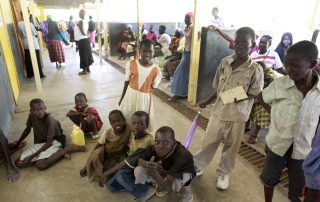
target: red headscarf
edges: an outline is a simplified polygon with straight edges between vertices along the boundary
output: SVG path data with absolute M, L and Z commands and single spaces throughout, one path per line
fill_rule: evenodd
M 79 16 L 82 18 L 86 17 L 85 16 L 85 10 L 83 9 L 82 8 L 79 12 Z
M 194 19 L 194 13 L 193 12 L 189 12 L 185 14 L 190 17 L 192 20 L 193 23 Z

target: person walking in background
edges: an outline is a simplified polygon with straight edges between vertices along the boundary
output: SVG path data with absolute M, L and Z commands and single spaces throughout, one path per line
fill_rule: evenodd
M 184 98 L 188 96 L 188 84 L 189 80 L 190 62 L 191 49 L 192 33 L 193 24 L 194 16 L 192 12 L 188 12 L 185 16 L 185 24 L 187 25 L 185 29 L 185 48 L 179 65 L 174 73 L 172 82 L 171 91 L 174 95 L 168 99 L 171 101 L 176 101 L 177 99 Z
M 33 69 L 29 47 L 27 39 L 26 29 L 25 28 L 24 21 L 20 21 L 19 23 L 18 21 L 18 26 L 19 32 L 22 38 L 25 56 L 25 64 L 27 76 L 27 78 L 32 78 L 34 75 Z M 40 77 L 42 78 L 46 77 L 43 73 L 42 68 L 42 64 L 40 58 L 40 50 L 39 44 L 37 38 L 38 33 L 37 32 L 33 24 L 31 23 L 30 23 L 34 46 L 35 49 L 38 66 L 39 72 Z
M 74 30 L 75 38 L 76 41 L 78 41 L 79 52 L 80 60 L 80 67 L 83 71 L 78 73 L 80 74 L 78 75 L 85 75 L 90 72 L 90 68 L 89 67 L 94 61 L 93 62 L 92 52 L 88 35 L 86 34 L 85 30 L 88 30 L 88 23 L 84 20 L 85 14 L 85 9 L 80 9 L 79 14 L 80 20 Z
M 280 58 L 281 62 L 284 62 L 284 57 L 285 53 L 290 46 L 292 46 L 293 42 L 293 38 L 291 33 L 289 32 L 287 32 L 283 34 L 280 42 L 275 50 L 275 52 L 277 52 Z
M 51 15 L 47 16 L 48 24 L 48 48 L 47 46 L 49 53 L 50 61 L 56 63 L 56 67 L 59 69 L 63 66 L 60 64 L 65 62 L 65 58 L 63 49 L 59 39 L 60 34 L 61 35 L 60 31 L 56 22 L 52 20 Z
M 92 17 L 90 14 L 89 19 L 88 30 L 89 34 L 90 44 L 92 44 L 93 49 L 95 46 L 95 40 L 96 26 L 94 21 L 93 23 Z
M 74 36 L 74 32 L 75 22 L 73 20 L 73 16 L 71 15 L 69 19 L 71 20 L 68 22 L 67 31 L 69 34 L 70 38 L 69 40 L 71 44 L 71 47 L 73 47 L 73 42 L 75 42 Z

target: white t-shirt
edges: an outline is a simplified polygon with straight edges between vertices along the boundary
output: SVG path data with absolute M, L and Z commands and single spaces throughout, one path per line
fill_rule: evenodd
M 158 40 L 158 41 L 162 46 L 163 48 L 168 49 L 171 42 L 171 36 L 170 38 L 169 34 L 165 33 L 163 34 L 162 34 Z
M 82 20 L 83 24 L 83 30 L 86 35 L 83 35 L 80 30 L 79 26 L 76 24 L 74 28 L 74 35 L 75 41 L 78 41 L 82 39 L 88 38 L 87 29 L 88 31 L 88 22 L 86 20 Z
M 250 57 L 255 61 L 255 62 L 260 61 L 264 62 L 268 68 L 279 69 L 283 67 L 283 65 L 278 54 L 278 53 L 273 50 L 269 49 L 265 54 L 260 54 L 256 51 L 251 53 Z

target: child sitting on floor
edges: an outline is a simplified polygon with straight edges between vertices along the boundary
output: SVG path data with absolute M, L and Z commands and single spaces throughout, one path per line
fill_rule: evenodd
M 141 41 L 140 46 L 140 53 L 141 59 L 137 60 L 133 60 L 129 61 L 126 65 L 125 71 L 125 80 L 123 92 L 121 98 L 119 102 L 120 109 L 128 120 L 134 112 L 140 110 L 147 112 L 149 114 L 150 120 L 148 131 L 152 131 L 153 120 L 154 116 L 153 107 L 153 101 L 151 92 L 155 88 L 157 88 L 161 80 L 161 72 L 159 67 L 153 64 L 152 60 L 154 52 L 154 46 L 151 40 L 146 39 Z
M 152 135 L 148 134 L 146 131 L 149 122 L 149 118 L 147 113 L 143 111 L 136 111 L 132 116 L 131 122 L 132 124 L 132 131 L 130 139 L 128 145 L 129 149 L 128 153 L 129 157 L 112 168 L 104 172 L 103 176 L 100 177 L 99 184 L 103 187 L 104 185 L 111 176 L 113 174 L 117 172 L 129 172 L 133 173 L 131 162 L 134 161 L 131 159 L 135 158 L 138 159 L 143 150 L 149 146 L 154 144 L 154 140 Z M 118 179 L 115 174 L 108 182 L 108 188 L 112 191 L 117 191 L 126 190 L 126 187 L 123 187 L 122 181 Z
M 98 132 L 102 127 L 103 123 L 96 109 L 87 105 L 87 99 L 85 94 L 83 93 L 77 93 L 75 96 L 75 104 L 76 106 L 69 111 L 66 115 L 71 121 L 77 125 L 82 129 L 84 133 L 90 133 L 93 141 L 97 139 L 98 137 Z
M 48 113 L 46 112 L 46 108 L 43 101 L 40 99 L 32 99 L 30 102 L 30 113 L 27 120 L 26 127 L 18 141 L 16 143 L 14 147 L 18 146 L 30 133 L 32 127 L 34 134 L 34 146 L 23 152 L 20 158 L 15 161 L 17 167 L 22 168 L 35 165 L 36 169 L 42 170 L 47 169 L 62 158 L 68 153 L 84 151 L 87 149 L 83 146 L 73 145 L 69 145 L 63 149 L 65 142 L 65 136 L 61 127 L 60 123 Z
M 97 144 L 94 148 L 89 157 L 84 168 L 80 170 L 80 175 L 83 177 L 88 175 L 89 178 L 94 172 L 98 177 L 102 177 L 104 171 L 109 169 L 124 160 L 127 155 L 128 148 L 127 145 L 129 141 L 132 132 L 130 126 L 126 122 L 124 117 L 121 111 L 117 110 L 114 110 L 109 113 L 109 121 L 111 125 L 111 128 L 107 129 L 105 133 L 101 135 L 100 139 L 99 139 Z
M 155 191 L 153 187 L 147 183 L 149 177 L 151 177 L 155 183 L 156 191 L 156 196 L 162 196 L 166 194 L 171 190 L 177 192 L 181 195 L 183 202 L 187 202 L 192 201 L 192 195 L 186 188 L 195 176 L 195 169 L 192 155 L 182 144 L 175 139 L 175 135 L 173 129 L 164 125 L 156 131 L 155 138 L 155 144 L 147 148 L 142 158 L 139 159 L 138 166 L 134 169 L 135 181 L 130 182 L 138 191 L 139 187 L 136 184 L 142 184 L 150 188 L 145 192 L 145 196 L 142 201 L 146 200 L 152 196 L 151 193 Z
M 255 98 L 254 103 L 251 112 L 250 117 L 250 121 L 252 121 L 255 125 L 255 129 L 251 135 L 248 141 L 248 143 L 253 144 L 257 143 L 256 142 L 257 137 L 261 128 L 269 128 L 270 124 L 270 113 L 265 110 L 257 101 Z M 266 88 L 274 79 L 282 76 L 282 75 L 271 68 L 266 66 L 264 62 L 260 61 L 256 62 L 261 66 L 264 72 L 264 88 Z
M 267 150 L 266 155 L 266 159 L 262 173 L 260 177 L 264 186 L 265 202 L 271 202 L 273 197 L 274 188 L 278 183 L 284 168 L 288 167 L 289 183 L 289 188 L 288 197 L 290 201 L 296 202 L 300 201 L 303 186 L 305 185 L 305 179 L 302 167 L 304 160 L 311 150 L 311 146 L 312 140 L 316 131 L 320 112 L 320 80 L 319 76 L 313 69 L 317 63 L 318 50 L 316 45 L 309 41 L 300 41 L 289 48 L 286 53 L 284 61 L 288 76 L 283 77 L 276 79 L 266 88 L 257 97 L 260 104 L 269 112 L 271 111 L 271 123 L 266 140 Z

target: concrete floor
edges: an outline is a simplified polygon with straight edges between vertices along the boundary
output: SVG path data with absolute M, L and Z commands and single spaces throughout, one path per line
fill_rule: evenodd
M 107 116 L 110 111 L 118 107 L 117 104 L 123 88 L 123 73 L 106 63 L 99 65 L 99 59 L 95 56 L 95 62 L 92 68 L 92 73 L 85 76 L 78 76 L 79 57 L 73 49 L 65 48 L 66 66 L 63 70 L 56 70 L 55 65 L 49 62 L 48 55 L 45 50 L 43 57 L 45 65 L 44 71 L 47 76 L 42 82 L 45 93 L 45 103 L 49 112 L 60 121 L 67 137 L 67 143 L 69 143 L 72 124 L 65 116 L 67 112 L 74 104 L 74 95 L 79 92 L 83 92 L 87 94 L 89 104 L 96 107 L 105 123 L 103 129 L 110 126 L 107 120 Z M 95 179 L 80 178 L 79 171 L 83 166 L 94 143 L 87 143 L 88 152 L 73 154 L 71 160 L 62 160 L 47 170 L 39 171 L 33 167 L 20 170 L 22 178 L 16 183 L 10 184 L 6 179 L 5 165 L 0 165 L 0 202 L 7 202 L 69 202 L 130 201 L 133 197 L 127 193 L 111 193 L 105 188 L 99 188 L 96 177 Z M 220 157 L 221 147 L 215 157 L 202 176 L 193 180 L 191 187 L 195 202 L 230 202 L 234 201 L 241 202 L 257 202 L 264 201 L 263 188 L 259 180 L 257 172 L 242 158 L 238 157 L 234 171 L 231 176 L 229 189 L 225 191 L 218 190 L 215 186 L 217 175 L 215 171 Z M 178 140 L 182 142 L 191 124 L 189 120 L 155 97 L 155 128 L 165 125 L 171 126 L 175 131 Z M 28 106 L 30 99 L 38 97 L 33 80 L 27 80 L 23 85 L 17 108 L 8 137 L 10 141 L 16 140 L 24 129 L 29 110 Z M 194 153 L 199 147 L 204 131 L 198 128 L 190 149 Z M 154 197 L 148 201 L 158 202 L 163 201 L 180 201 L 174 192 L 162 198 Z M 274 202 L 283 202 L 287 201 L 285 192 L 277 187 L 274 197 Z M 33 135 L 31 133 L 27 139 L 28 146 L 33 145 Z M 11 158 L 16 159 L 23 151 L 18 151 Z

